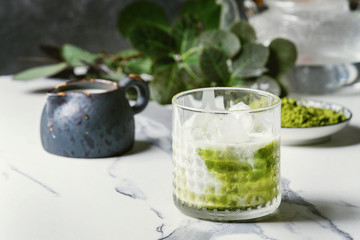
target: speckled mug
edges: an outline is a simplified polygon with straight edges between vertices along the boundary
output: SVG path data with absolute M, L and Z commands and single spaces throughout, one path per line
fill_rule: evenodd
M 54 154 L 68 157 L 83 158 L 94 158 L 114 156 L 123 154 L 132 148 L 134 141 L 135 126 L 134 123 L 134 115 L 142 111 L 146 106 L 149 100 L 149 90 L 147 84 L 134 74 L 117 83 L 108 80 L 96 79 L 87 79 L 71 81 L 60 85 L 47 93 L 47 101 L 42 113 L 41 120 L 41 138 L 42 144 L 45 150 Z M 137 92 L 137 98 L 135 104 L 131 107 L 125 93 L 130 88 L 135 88 Z

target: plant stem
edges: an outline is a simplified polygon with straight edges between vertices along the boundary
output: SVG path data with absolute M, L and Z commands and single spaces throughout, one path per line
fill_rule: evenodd
M 200 79 L 196 74 L 186 63 L 182 63 L 182 66 L 185 70 L 196 82 L 200 82 L 201 81 L 201 77 Z
M 198 46 L 200 47 L 195 47 L 190 49 L 183 54 L 182 55 L 182 59 L 185 59 L 190 56 L 197 52 L 201 51 L 203 48 L 203 46 Z

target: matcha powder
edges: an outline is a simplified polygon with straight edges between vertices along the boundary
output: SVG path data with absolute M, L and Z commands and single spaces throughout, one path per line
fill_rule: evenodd
M 281 127 L 312 127 L 328 125 L 335 124 L 346 120 L 344 114 L 336 112 L 330 109 L 326 109 L 311 107 L 307 107 L 299 104 L 295 99 L 291 98 L 281 98 Z

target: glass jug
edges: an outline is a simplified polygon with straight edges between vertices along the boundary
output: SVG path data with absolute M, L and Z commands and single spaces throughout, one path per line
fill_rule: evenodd
M 273 39 L 279 37 L 285 38 L 294 42 L 298 49 L 298 58 L 296 66 L 293 71 L 289 73 L 288 77 L 290 82 L 290 90 L 297 92 L 312 93 L 326 93 L 334 91 L 345 85 L 353 83 L 357 80 L 358 71 L 353 64 L 360 62 L 360 11 L 351 11 L 347 0 L 265 0 L 267 9 L 259 13 L 249 17 L 249 21 L 256 30 L 258 41 L 266 45 Z

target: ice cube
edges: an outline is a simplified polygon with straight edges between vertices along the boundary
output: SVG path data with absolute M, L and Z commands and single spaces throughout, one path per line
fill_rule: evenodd
M 237 117 L 232 114 L 226 114 L 224 115 L 217 115 L 219 116 L 214 115 L 209 121 L 207 126 L 206 133 L 207 139 L 213 142 L 222 143 L 239 143 L 247 141 L 249 137 L 249 129 L 245 129 L 244 126 L 248 126 L 241 123 L 243 119 Z
M 252 115 L 247 111 L 239 111 L 242 110 L 246 110 L 251 109 L 249 106 L 242 102 L 234 105 L 228 110 L 232 111 L 231 113 L 217 114 L 195 114 L 186 121 L 183 126 L 182 134 L 185 139 L 192 140 L 207 140 L 212 142 L 229 144 L 227 143 L 242 143 L 248 141 L 254 125 Z
M 219 106 L 223 106 L 223 96 L 215 96 L 215 92 L 213 90 L 203 91 L 202 104 L 200 108 L 206 110 L 223 110 L 223 108 Z
M 204 139 L 206 138 L 205 134 L 206 134 L 209 122 L 211 115 L 209 114 L 194 114 L 188 119 L 184 122 L 182 129 L 179 134 L 182 135 L 184 139 L 193 140 L 199 140 Z
M 229 111 L 244 110 L 248 110 L 252 108 L 250 107 L 243 102 L 240 102 L 236 104 L 231 106 L 229 109 Z
M 271 137 L 272 136 L 273 124 L 272 120 L 274 119 L 273 112 L 269 111 L 264 111 L 264 112 L 256 114 L 253 119 L 253 122 L 254 130 L 252 133 L 252 137 L 257 138 Z
M 231 114 L 230 115 L 226 115 L 222 120 L 221 124 L 219 127 L 219 136 L 222 142 L 229 143 L 240 143 L 248 141 L 249 135 L 249 131 L 247 119 Z
M 235 112 L 231 114 L 237 119 L 238 123 L 238 125 L 241 125 L 244 131 L 248 134 L 250 133 L 253 128 L 253 118 L 251 114 L 247 111 L 240 111 L 243 110 L 248 110 L 252 108 L 243 102 L 240 102 L 236 104 L 231 106 L 229 109 L 229 111 L 233 111 Z

